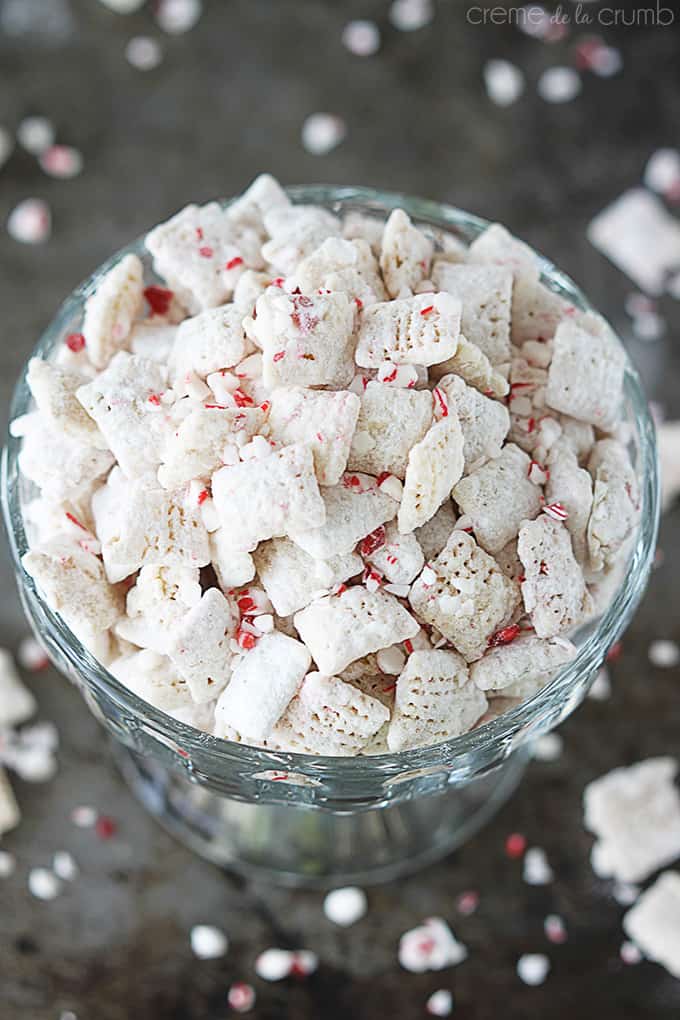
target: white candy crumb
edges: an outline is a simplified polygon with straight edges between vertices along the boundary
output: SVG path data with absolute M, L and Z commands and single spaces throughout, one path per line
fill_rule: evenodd
M 316 113 L 309 116 L 303 124 L 301 135 L 302 144 L 306 151 L 314 155 L 325 155 L 338 146 L 346 136 L 347 130 L 346 125 L 342 118 L 336 115 L 328 113 Z
M 51 216 L 49 206 L 42 199 L 30 198 L 24 200 L 17 205 L 10 214 L 7 221 L 7 229 L 11 237 L 18 242 L 28 244 L 35 244 L 42 243 L 48 240 L 51 230 Z
M 550 969 L 550 960 L 543 954 L 524 954 L 519 959 L 516 967 L 519 978 L 526 984 L 532 986 L 536 986 L 540 985 L 545 981 Z
M 31 637 L 26 637 L 20 642 L 17 653 L 17 658 L 21 667 L 31 672 L 42 670 L 49 665 L 49 659 L 46 652 L 35 638 Z
M 434 1016 L 443 1017 L 450 1015 L 453 1007 L 453 1000 L 451 992 L 446 989 L 439 989 L 433 993 L 428 999 L 426 1003 L 426 1009 L 428 1013 Z
M 399 675 L 403 669 L 406 662 L 406 658 L 404 654 L 398 646 L 394 645 L 381 650 L 377 653 L 376 660 L 379 670 L 383 673 L 390 675 Z
M 539 79 L 537 87 L 538 94 L 547 102 L 555 104 L 570 102 L 581 92 L 581 79 L 576 71 L 567 67 L 553 67 L 543 72 Z
M 55 875 L 59 878 L 65 881 L 73 881 L 79 875 L 79 869 L 72 855 L 66 851 L 59 851 L 54 854 L 52 867 Z
M 156 12 L 156 18 L 160 28 L 167 33 L 173 35 L 182 34 L 190 30 L 196 25 L 202 14 L 203 8 L 201 0 L 160 0 Z
M 16 868 L 16 859 L 12 854 L 7 851 L 0 850 L 0 879 L 5 879 L 10 877 L 14 872 Z
M 29 890 L 34 897 L 46 901 L 52 900 L 58 895 L 61 890 L 61 881 L 53 872 L 45 868 L 34 868 L 29 872 L 28 881 L 28 886 Z
M 655 312 L 648 312 L 638 316 L 633 319 L 633 332 L 638 339 L 647 342 L 652 342 L 658 340 L 665 334 L 666 324 L 662 316 Z
M 125 56 L 129 63 L 139 71 L 149 71 L 154 69 L 161 63 L 163 55 L 162 47 L 158 41 L 150 37 L 144 36 L 138 36 L 131 38 L 126 47 Z
M 145 2 L 145 0 L 100 0 L 106 7 L 115 12 L 121 14 L 130 14 L 141 8 Z
M 549 884 L 554 878 L 554 874 L 549 864 L 544 850 L 537 847 L 528 848 L 524 856 L 523 867 L 523 879 L 527 884 L 535 886 Z
M 551 732 L 539 737 L 534 744 L 532 750 L 533 757 L 537 760 L 545 762 L 551 762 L 556 760 L 561 756 L 563 748 L 563 740 L 561 736 L 555 732 Z
M 659 668 L 674 668 L 680 661 L 680 647 L 673 640 L 656 640 L 650 644 L 648 653 L 650 662 L 655 666 Z
M 657 193 L 664 195 L 672 192 L 680 186 L 680 151 L 668 148 L 663 148 L 656 151 L 650 158 L 646 166 L 643 179 L 646 186 Z
M 363 890 L 356 887 L 345 887 L 331 891 L 325 898 L 323 907 L 326 917 L 336 925 L 347 927 L 355 923 L 365 915 L 367 910 L 367 899 Z
M 38 116 L 34 116 L 23 119 L 17 128 L 17 140 L 24 149 L 33 155 L 38 156 L 52 145 L 55 139 L 55 128 L 51 121 L 44 117 Z
M 497 105 L 504 107 L 511 105 L 522 95 L 525 85 L 524 75 L 515 65 L 505 60 L 494 59 L 487 62 L 483 71 L 485 87 L 489 98 Z
M 228 949 L 228 940 L 225 934 L 216 927 L 208 925 L 196 925 L 190 931 L 190 941 L 192 950 L 198 959 L 215 959 L 224 956 Z
M 279 981 L 286 977 L 290 972 L 292 965 L 293 953 L 287 950 L 275 948 L 270 948 L 261 953 L 255 961 L 254 969 L 258 977 L 268 981 Z
M 389 10 L 389 19 L 393 26 L 400 31 L 414 31 L 424 27 L 431 22 L 434 16 L 434 10 L 431 0 L 394 0 Z
M 617 903 L 623 906 L 630 906 L 636 901 L 640 894 L 640 888 L 632 883 L 622 882 L 616 882 L 612 890 L 613 897 Z
M 598 47 L 593 53 L 590 63 L 590 70 L 599 77 L 607 78 L 616 75 L 623 67 L 623 58 L 621 52 L 617 48 L 604 45 Z
M 237 982 L 230 986 L 227 997 L 227 1001 L 230 1008 L 239 1013 L 246 1013 L 253 1009 L 256 999 L 256 995 L 255 991 L 251 985 L 241 982 Z
M 373 21 L 360 19 L 349 22 L 345 27 L 342 34 L 342 42 L 349 51 L 355 55 L 364 57 L 373 55 L 379 50 L 381 41 L 379 28 Z
M 40 165 L 44 172 L 52 177 L 60 179 L 70 179 L 79 175 L 83 167 L 83 158 L 81 153 L 73 147 L 64 145 L 53 145 L 43 152 L 39 159 Z
M 84 805 L 73 809 L 70 817 L 73 824 L 79 828 L 90 828 L 95 825 L 99 813 L 92 807 Z
M 562 918 L 556 914 L 551 914 L 546 916 L 544 923 L 544 929 L 546 936 L 550 942 L 560 944 L 566 941 L 567 937 L 566 927 Z
M 601 701 L 608 700 L 611 696 L 611 682 L 607 666 L 602 666 L 598 671 L 594 680 L 586 696 L 592 700 Z
M 623 962 L 628 965 L 638 965 L 642 960 L 642 953 L 633 942 L 625 940 L 621 945 L 620 950 L 620 957 Z

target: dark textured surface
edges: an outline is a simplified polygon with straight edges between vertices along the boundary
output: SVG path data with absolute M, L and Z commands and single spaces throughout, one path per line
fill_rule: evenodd
M 622 300 L 633 287 L 588 245 L 584 231 L 590 217 L 639 178 L 647 158 L 658 146 L 678 142 L 678 29 L 622 29 L 607 35 L 624 53 L 624 74 L 606 81 L 586 76 L 582 96 L 565 107 L 549 107 L 535 96 L 535 81 L 544 67 L 567 60 L 572 40 L 547 46 L 508 28 L 474 28 L 466 23 L 464 5 L 442 1 L 432 27 L 402 35 L 387 25 L 387 2 L 212 0 L 199 26 L 187 36 L 165 39 L 165 62 L 144 75 L 125 63 L 124 44 L 133 35 L 155 29 L 149 12 L 118 18 L 94 0 L 21 0 L 25 11 L 41 14 L 29 34 L 0 36 L 0 122 L 12 128 L 28 113 L 45 113 L 57 122 L 59 139 L 84 151 L 83 177 L 66 183 L 45 179 L 32 158 L 18 151 L 0 174 L 0 219 L 26 195 L 44 196 L 52 205 L 55 232 L 47 246 L 23 247 L 0 232 L 2 315 L 0 401 L 5 408 L 18 367 L 63 296 L 110 252 L 186 202 L 239 191 L 256 172 L 268 167 L 286 182 L 364 183 L 449 201 L 507 224 L 575 276 L 628 339 Z M 613 669 L 613 696 L 607 703 L 589 701 L 563 729 L 565 751 L 558 763 L 533 765 L 520 791 L 483 834 L 445 863 L 409 880 L 369 891 L 369 916 L 345 932 L 323 918 L 320 895 L 254 888 L 216 872 L 168 839 L 134 802 L 115 771 L 96 725 L 74 692 L 49 672 L 29 678 L 45 717 L 56 720 L 62 736 L 59 776 L 47 786 L 17 785 L 25 821 L 2 843 L 18 857 L 18 873 L 0 886 L 0 1020 L 52 1020 L 68 1008 L 82 1020 L 218 1020 L 229 1013 L 225 995 L 231 980 L 253 979 L 252 962 L 262 947 L 285 944 L 313 948 L 322 958 L 318 973 L 305 983 L 257 984 L 257 1020 L 371 1020 L 383 1016 L 407 1020 L 425 1015 L 424 1002 L 437 987 L 454 990 L 455 1016 L 470 1020 L 594 1017 L 667 1020 L 680 1016 L 680 984 L 651 963 L 627 968 L 619 959 L 621 909 L 587 864 L 591 841 L 580 825 L 580 797 L 585 782 L 606 770 L 649 754 L 678 751 L 679 672 L 651 669 L 646 650 L 654 636 L 680 638 L 677 612 L 680 514 L 677 509 L 664 522 L 661 541 L 665 556 Z M 432 912 L 445 916 L 471 952 L 467 962 L 441 974 L 411 975 L 397 967 L 398 936 Z M 654 345 L 628 344 L 652 396 L 677 418 L 680 354 L 673 335 L 680 318 L 670 299 L 661 308 L 670 321 L 667 337 Z M 51 904 L 31 898 L 25 876 L 58 849 L 71 850 L 82 868 L 80 879 Z M 527 71 L 528 94 L 508 111 L 492 106 L 480 85 L 483 62 L 507 55 Z M 503 856 L 504 836 L 515 829 L 546 849 L 557 879 L 547 887 L 533 889 L 521 882 L 520 865 Z M 298 142 L 304 116 L 326 109 L 346 117 L 350 134 L 342 146 L 327 157 L 308 156 Z M 350 56 L 339 43 L 342 26 L 350 16 L 374 16 L 384 30 L 383 49 L 367 61 Z M 191 955 L 187 932 L 197 922 L 216 923 L 228 932 L 232 947 L 224 960 L 198 963 Z M 0 643 L 14 649 L 25 632 L 4 553 Z M 106 843 L 70 824 L 69 811 L 80 803 L 94 804 L 118 821 L 118 833 Z M 516 957 L 528 951 L 548 952 L 553 970 L 542 988 L 527 988 L 515 976 Z M 561 913 L 570 932 L 567 944 L 551 947 L 543 936 L 543 917 Z M 73 35 L 45 36 L 45 19 L 71 7 Z M 457 915 L 456 896 L 467 888 L 480 891 L 480 908 L 471 918 Z M 0 10 L 8 17 L 18 0 L 0 0 Z

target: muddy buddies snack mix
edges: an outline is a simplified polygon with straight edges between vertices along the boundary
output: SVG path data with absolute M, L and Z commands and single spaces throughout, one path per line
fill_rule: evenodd
M 397 752 L 463 735 L 540 690 L 576 655 L 575 632 L 594 615 L 592 594 L 624 566 L 640 510 L 637 479 L 620 421 L 625 358 L 616 340 L 600 317 L 583 313 L 543 285 L 535 254 L 496 224 L 466 248 L 416 224 L 399 208 L 382 224 L 351 212 L 343 219 L 321 207 L 293 205 L 277 182 L 265 174 L 231 205 L 189 206 L 146 235 L 152 274 L 135 254 L 121 257 L 86 300 L 80 332 L 69 334 L 51 362 L 33 357 L 26 374 L 36 409 L 13 423 L 23 475 L 41 491 L 25 510 L 31 545 L 22 564 L 46 600 L 118 680 L 158 709 L 219 737 L 275 750 L 337 755 Z

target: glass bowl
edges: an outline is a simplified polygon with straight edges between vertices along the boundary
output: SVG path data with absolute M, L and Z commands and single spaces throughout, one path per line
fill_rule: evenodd
M 17 459 L 21 441 L 8 436 L 2 463 L 3 508 L 22 603 L 32 627 L 59 669 L 78 685 L 88 705 L 112 737 L 115 755 L 134 791 L 167 828 L 204 857 L 247 874 L 292 883 L 323 884 L 390 879 L 440 857 L 468 838 L 510 795 L 526 766 L 532 741 L 564 720 L 583 699 L 610 646 L 625 629 L 643 593 L 653 559 L 658 521 L 658 485 L 654 428 L 637 371 L 627 360 L 624 384 L 625 420 L 630 424 L 632 453 L 641 489 L 641 516 L 622 581 L 604 615 L 579 630 L 577 656 L 537 694 L 500 717 L 460 737 L 430 747 L 376 756 L 344 758 L 268 752 L 216 738 L 175 720 L 138 698 L 100 665 L 44 601 L 19 562 L 28 545 L 22 510 L 36 489 L 19 474 Z M 315 203 L 342 214 L 355 211 L 383 219 L 398 206 L 436 237 L 445 232 L 469 244 L 489 223 L 452 207 L 414 197 L 355 187 L 300 186 L 287 189 L 294 203 Z M 141 238 L 113 257 L 70 294 L 32 353 L 48 359 L 65 335 L 80 329 L 84 301 L 95 289 L 102 275 L 127 251 L 141 256 L 150 282 L 155 280 Z M 580 308 L 592 309 L 584 295 L 568 277 L 539 255 L 544 284 Z M 11 409 L 11 420 L 29 410 L 31 400 L 24 373 L 16 386 Z

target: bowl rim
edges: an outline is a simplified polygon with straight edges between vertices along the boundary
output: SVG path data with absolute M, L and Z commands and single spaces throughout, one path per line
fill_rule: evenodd
M 626 352 L 624 391 L 632 409 L 638 446 L 641 507 L 639 523 L 623 580 L 593 632 L 578 649 L 577 655 L 540 691 L 483 726 L 441 743 L 387 754 L 345 757 L 266 750 L 216 737 L 177 720 L 138 697 L 114 677 L 91 655 L 57 613 L 51 610 L 20 562 L 28 544 L 24 527 L 17 458 L 21 441 L 8 433 L 2 453 L 1 480 L 3 515 L 23 603 L 35 621 L 33 606 L 38 608 L 46 635 L 90 688 L 103 692 L 126 717 L 127 723 L 177 752 L 178 765 L 190 771 L 200 765 L 292 773 L 313 784 L 336 780 L 356 797 L 365 782 L 373 778 L 385 789 L 414 777 L 445 771 L 449 782 L 464 781 L 497 764 L 524 742 L 553 727 L 578 705 L 608 650 L 626 627 L 644 590 L 653 560 L 659 518 L 659 485 L 654 424 L 637 371 Z M 285 189 L 294 203 L 322 205 L 342 212 L 357 211 L 384 216 L 401 207 L 417 222 L 472 240 L 492 223 L 448 204 L 395 192 L 356 186 L 298 185 Z M 47 357 L 81 312 L 84 301 L 94 291 L 101 276 L 125 254 L 143 252 L 144 235 L 116 252 L 74 289 L 48 325 L 29 357 Z M 552 263 L 531 247 L 538 260 L 542 282 L 555 292 L 566 296 L 584 311 L 596 311 L 578 286 Z M 27 359 L 15 388 L 10 407 L 10 422 L 29 408 L 25 378 Z M 239 196 L 220 202 L 227 207 Z

